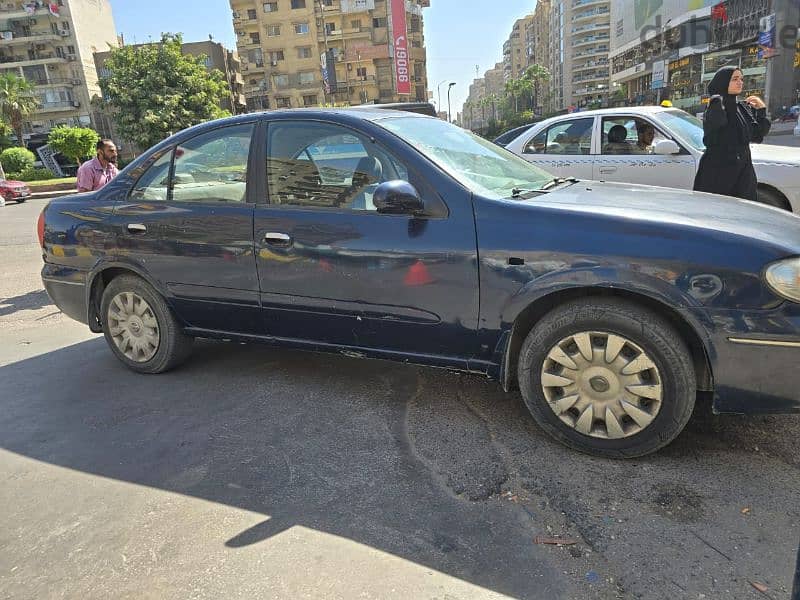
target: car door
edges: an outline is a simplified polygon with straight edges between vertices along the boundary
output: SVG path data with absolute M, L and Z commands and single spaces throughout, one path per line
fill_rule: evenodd
M 271 335 L 319 343 L 376 348 L 392 352 L 468 357 L 475 354 L 478 307 L 478 279 L 475 228 L 469 193 L 456 186 L 444 202 L 437 182 L 418 174 L 433 168 L 411 149 L 398 141 L 392 150 L 378 142 L 372 133 L 367 135 L 336 123 L 305 120 L 272 120 L 267 127 L 266 162 L 268 202 L 257 205 L 255 217 L 257 260 L 266 332 Z M 424 215 L 379 214 L 371 198 L 380 183 L 398 179 L 412 182 L 427 204 Z
M 251 141 L 256 121 L 223 126 L 199 134 L 161 151 L 148 163 L 128 194 L 114 211 L 113 219 L 120 261 L 134 263 L 167 291 L 169 301 L 184 322 L 193 328 L 240 332 L 259 332 L 261 327 L 258 281 L 254 258 L 253 235 L 253 203 L 248 197 L 248 164 Z
M 660 140 L 673 139 L 651 121 L 642 116 L 624 115 L 603 116 L 597 135 L 601 136 L 599 140 L 599 154 L 594 156 L 593 169 L 593 179 L 605 181 L 642 184 L 687 189 L 692 189 L 695 172 L 695 158 L 679 144 L 680 153 L 671 155 L 654 155 L 654 147 Z M 618 139 L 613 135 L 619 132 L 622 137 Z
M 591 154 L 592 131 L 595 121 L 594 117 L 577 117 L 561 120 L 529 135 L 528 139 L 522 146 L 520 155 L 526 160 L 559 177 L 573 176 L 582 179 L 591 179 L 593 158 Z

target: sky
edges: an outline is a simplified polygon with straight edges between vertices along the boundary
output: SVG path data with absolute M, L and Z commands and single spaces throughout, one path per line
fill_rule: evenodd
M 476 75 L 475 66 L 479 67 L 480 76 L 502 59 L 502 45 L 509 35 L 515 20 L 533 11 L 537 0 L 431 0 L 431 6 L 424 11 L 425 32 L 428 60 L 428 79 L 434 102 L 438 101 L 437 87 L 441 82 L 442 108 L 447 109 L 446 91 L 448 82 L 455 81 L 456 85 L 451 89 L 451 110 L 454 119 L 466 99 L 469 86 Z M 139 43 L 158 39 L 162 31 L 183 33 L 184 41 L 206 41 L 209 35 L 230 48 L 236 47 L 230 7 L 228 0 L 204 0 L 192 3 L 174 3 L 161 0 L 112 0 L 112 7 L 118 34 L 124 34 L 126 43 Z

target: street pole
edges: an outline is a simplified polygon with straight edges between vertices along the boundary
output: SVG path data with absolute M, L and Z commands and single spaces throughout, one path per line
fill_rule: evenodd
M 322 27 L 324 43 L 326 58 L 327 59 L 328 46 L 327 33 L 325 26 L 324 7 L 323 0 L 318 0 L 319 7 L 320 11 L 320 20 Z M 325 85 L 323 81 L 322 92 L 323 90 L 323 98 L 326 104 L 327 102 L 327 94 L 325 90 Z M 334 104 L 334 96 L 332 88 L 331 91 L 331 104 Z M 335 63 L 333 67 L 335 70 Z M 329 80 L 330 82 L 330 75 Z
M 448 80 L 446 79 L 438 84 L 437 89 L 438 100 L 437 105 L 437 113 L 441 112 L 442 108 L 441 97 L 441 93 L 440 89 L 441 85 L 448 82 Z
M 450 93 L 451 89 L 455 84 L 456 86 L 456 82 L 451 82 L 448 86 L 447 90 L 448 112 L 448 122 L 452 122 L 451 114 L 450 97 Z

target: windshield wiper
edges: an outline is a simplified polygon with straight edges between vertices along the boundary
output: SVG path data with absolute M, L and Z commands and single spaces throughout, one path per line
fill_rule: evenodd
M 511 189 L 511 198 L 521 198 L 525 195 L 531 195 L 536 194 L 542 191 L 539 189 L 532 189 L 516 188 Z
M 544 191 L 565 183 L 576 183 L 580 180 L 574 177 L 569 176 L 564 178 L 556 177 L 541 187 L 539 191 Z

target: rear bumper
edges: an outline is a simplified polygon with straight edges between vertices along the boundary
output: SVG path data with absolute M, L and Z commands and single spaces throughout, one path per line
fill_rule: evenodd
M 77 321 L 88 324 L 88 312 L 86 286 L 87 273 L 77 269 L 57 265 L 45 264 L 42 270 L 41 276 L 46 291 L 53 302 L 64 314 Z
M 800 413 L 800 305 L 787 302 L 778 308 L 770 311 L 709 311 L 708 315 L 711 319 L 710 342 L 712 350 L 710 357 L 714 380 L 714 411 L 724 413 Z

